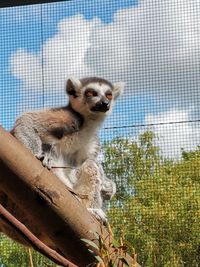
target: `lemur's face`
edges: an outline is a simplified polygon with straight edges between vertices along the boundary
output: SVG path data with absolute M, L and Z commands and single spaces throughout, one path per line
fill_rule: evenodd
M 89 83 L 82 89 L 83 91 L 83 96 L 85 104 L 87 105 L 91 112 L 104 112 L 104 113 L 109 111 L 111 107 L 113 95 L 112 89 L 109 85 L 101 83 Z
M 117 97 L 121 94 L 123 90 L 124 84 L 121 83 L 113 84 L 103 79 L 94 77 L 95 78 L 87 78 L 80 80 L 78 80 L 73 77 L 68 80 L 67 85 L 67 92 L 69 96 L 69 101 L 72 106 L 75 110 L 83 115 L 95 114 L 95 116 L 102 116 L 107 115 L 112 108 L 112 106 Z

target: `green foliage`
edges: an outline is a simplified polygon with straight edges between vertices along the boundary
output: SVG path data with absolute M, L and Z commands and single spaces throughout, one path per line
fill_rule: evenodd
M 120 193 L 119 197 L 122 197 L 127 194 L 127 188 L 136 181 L 141 179 L 151 174 L 154 170 L 154 166 L 159 164 L 158 148 L 153 145 L 154 134 L 151 132 L 146 132 L 139 136 L 137 143 L 127 139 L 118 138 L 114 140 L 110 143 L 105 144 L 105 152 L 106 160 L 104 164 L 104 167 L 108 176 L 112 176 L 112 180 L 113 178 L 117 184 L 120 184 Z
M 15 243 L 5 237 L 6 236 L 1 235 L 0 238 L 0 262 L 2 266 L 11 267 L 20 266 L 24 267 L 29 266 L 29 264 L 28 251 L 27 251 L 20 246 L 19 246 Z
M 31 262 L 29 253 L 27 248 L 15 242 L 1 234 L 0 237 L 0 267 L 31 267 Z M 31 255 L 33 262 L 33 267 L 43 267 L 48 266 L 55 267 L 58 265 L 56 265 L 46 258 L 40 254 L 33 250 L 31 250 Z
M 112 202 L 109 212 L 111 221 L 117 232 L 117 229 L 123 227 L 127 239 L 132 242 L 137 251 L 139 263 L 143 266 L 152 267 L 166 267 L 170 266 L 179 267 L 183 266 L 192 267 L 200 266 L 200 148 L 192 152 L 183 152 L 183 158 L 178 162 L 164 160 L 160 157 L 158 148 L 154 146 L 154 135 L 150 132 L 146 132 L 141 135 L 137 141 L 133 141 L 121 139 L 116 139 L 110 144 L 105 144 L 105 154 L 107 161 L 105 165 L 106 171 L 111 178 L 115 177 L 118 185 L 118 192 L 117 196 Z M 124 180 L 119 182 L 122 176 Z
M 107 236 L 103 238 L 103 234 L 99 235 L 98 233 L 93 233 L 94 237 L 94 239 L 93 240 L 81 239 L 88 247 L 88 249 L 93 255 L 97 255 L 94 257 L 96 258 L 96 262 L 92 265 L 90 266 L 99 267 L 116 267 L 120 266 L 125 267 L 136 267 L 137 265 L 135 250 L 130 242 L 127 241 L 124 236 L 124 232 L 122 230 L 121 232 L 117 239 L 114 237 L 113 232 L 109 224 L 107 224 L 108 234 Z M 130 253 L 132 257 L 133 261 L 132 263 L 128 262 L 127 257 L 126 259 L 127 253 Z M 95 254 L 94 253 L 95 250 Z

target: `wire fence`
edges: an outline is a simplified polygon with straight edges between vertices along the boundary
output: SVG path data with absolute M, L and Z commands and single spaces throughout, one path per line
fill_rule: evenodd
M 27 111 L 66 105 L 68 100 L 65 94 L 65 87 L 68 76 L 72 74 L 78 78 L 89 76 L 100 76 L 112 82 L 125 82 L 124 94 L 117 101 L 110 116 L 109 115 L 99 134 L 102 146 L 101 160 L 108 177 L 117 183 L 117 192 L 113 200 L 104 204 L 116 235 L 122 228 L 128 240 L 133 244 L 138 255 L 138 260 L 142 266 L 154 267 L 181 266 L 200 267 L 200 191 L 199 187 L 200 179 L 200 116 L 199 112 L 200 94 L 199 62 L 200 58 L 200 4 L 196 1 L 175 0 L 164 1 L 110 1 L 74 0 L 53 3 L 3 8 L 0 9 L 0 26 L 1 30 L 0 49 L 1 86 L 0 95 L 0 124 L 9 131 L 19 115 Z M 35 266 L 49 266 L 50 262 L 38 254 L 20 246 L 0 235 L 0 267 L 31 266 L 31 256 Z

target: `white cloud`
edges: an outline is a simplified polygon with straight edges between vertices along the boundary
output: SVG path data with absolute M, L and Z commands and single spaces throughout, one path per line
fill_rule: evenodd
M 20 79 L 22 83 L 21 89 L 25 90 L 28 89 L 36 90 L 37 93 L 41 92 L 44 83 L 45 92 L 48 93 L 54 90 L 58 92 L 63 89 L 67 78 L 71 74 L 81 77 L 90 74 L 89 67 L 85 65 L 84 61 L 86 52 L 90 45 L 90 35 L 92 28 L 96 27 L 100 22 L 96 19 L 91 22 L 86 21 L 81 15 L 78 15 L 62 21 L 58 25 L 58 29 L 56 35 L 46 41 L 38 54 L 29 53 L 26 51 L 21 49 L 17 50 L 15 54 L 12 55 L 11 60 L 11 70 L 14 76 Z
M 189 117 L 187 112 L 182 110 L 169 110 L 171 111 L 164 112 L 157 115 L 147 115 L 145 119 L 145 124 L 157 124 L 150 129 L 157 135 L 156 141 L 156 145 L 159 146 L 161 154 L 165 157 L 169 158 L 173 158 L 177 159 L 181 157 L 181 152 L 183 148 L 186 151 L 195 149 L 197 145 L 200 145 L 200 129 L 199 124 L 189 122 Z
M 44 83 L 46 93 L 59 92 L 63 89 L 67 76 L 73 74 L 79 77 L 93 74 L 107 78 L 113 81 L 122 80 L 126 82 L 126 90 L 125 95 L 146 94 L 156 99 L 159 107 L 157 111 L 170 110 L 159 115 L 147 115 L 145 122 L 149 123 L 166 122 L 191 119 L 192 110 L 198 111 L 200 102 L 200 2 L 195 0 L 151 0 L 147 1 L 142 0 L 137 7 L 122 10 L 117 12 L 112 23 L 104 24 L 97 19 L 88 21 L 80 15 L 65 19 L 59 23 L 57 33 L 53 37 L 46 41 L 38 54 L 31 54 L 22 50 L 17 51 L 11 58 L 11 69 L 13 74 L 21 80 L 23 91 L 34 89 L 39 93 Z M 160 145 L 165 155 L 179 157 L 181 147 L 185 149 L 193 148 L 198 144 L 199 128 L 195 128 L 194 124 L 182 124 L 181 123 L 154 127 L 160 138 Z M 44 80 L 42 83 L 41 70 L 43 65 Z M 195 118 L 195 111 L 192 116 Z
M 194 101 L 191 96 L 193 92 L 199 97 L 200 78 L 199 73 L 200 69 L 199 65 L 200 57 L 200 3 L 196 1 L 179 0 L 155 1 L 141 1 L 139 7 L 120 11 L 115 15 L 114 22 L 110 25 L 101 28 L 92 39 L 92 44 L 87 54 L 88 64 L 101 75 L 115 78 L 119 77 L 128 81 L 128 88 L 130 92 L 135 92 L 148 91 L 161 102 L 165 105 L 166 101 L 174 101 L 182 106 L 192 105 Z
M 132 8 L 119 11 L 115 14 L 113 23 L 105 24 L 97 20 L 93 20 L 87 21 L 80 15 L 65 19 L 59 23 L 57 32 L 54 37 L 46 41 L 39 54 L 34 56 L 41 57 L 43 51 L 44 57 L 43 61 L 44 65 L 45 83 L 46 88 L 60 89 L 68 75 L 72 73 L 78 76 L 83 76 L 87 74 L 94 74 L 106 77 L 111 80 L 123 80 L 127 82 L 127 91 L 132 93 L 147 92 L 151 94 L 163 105 L 169 106 L 169 102 L 173 105 L 178 105 L 184 107 L 193 105 L 195 101 L 199 106 L 200 70 L 200 2 L 193 0 L 168 0 L 164 1 L 153 0 L 149 1 L 140 1 L 138 6 Z M 17 64 L 14 62 L 24 62 L 23 55 L 18 52 L 13 56 L 12 65 L 13 73 L 24 82 L 30 81 L 29 75 L 32 71 L 33 63 L 29 65 L 29 70 L 24 77 L 23 64 Z M 38 64 L 37 60 L 31 55 L 36 64 Z M 191 96 L 195 94 L 195 99 Z M 17 61 L 14 57 L 18 57 Z
M 18 49 L 14 56 L 11 59 L 11 70 L 14 75 L 18 78 L 22 80 L 23 89 L 28 90 L 28 87 L 29 88 L 42 91 L 42 73 L 43 75 L 42 67 L 42 63 L 41 65 L 42 60 L 40 56 L 26 52 L 24 49 Z

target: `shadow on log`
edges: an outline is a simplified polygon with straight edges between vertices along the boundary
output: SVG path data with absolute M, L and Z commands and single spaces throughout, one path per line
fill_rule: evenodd
M 102 228 L 100 224 L 87 210 L 79 200 L 71 193 L 67 189 L 59 179 L 51 172 L 42 166 L 41 162 L 36 159 L 24 146 L 9 133 L 0 126 L 0 190 L 4 192 L 26 215 L 28 219 L 36 225 L 42 234 L 48 238 L 62 254 L 72 262 L 80 267 L 84 267 L 94 262 L 95 258 L 88 250 L 86 244 L 81 241 L 81 238 L 90 240 L 94 239 L 93 233 L 101 234 Z M 133 266 L 133 259 L 127 254 L 127 261 L 130 263 L 129 266 Z M 106 237 L 109 233 L 103 228 L 103 236 Z

